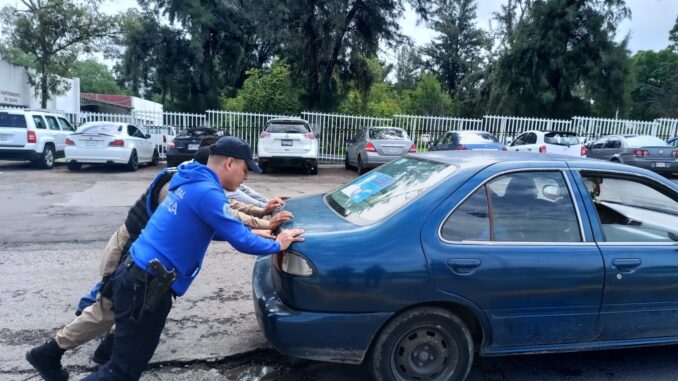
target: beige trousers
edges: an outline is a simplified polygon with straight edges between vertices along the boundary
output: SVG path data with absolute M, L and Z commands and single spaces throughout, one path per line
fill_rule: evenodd
M 112 300 L 99 296 L 96 302 L 90 306 L 84 309 L 81 315 L 77 317 L 58 332 L 55 339 L 59 347 L 65 350 L 72 349 L 95 338 L 100 335 L 110 330 L 114 324 L 114 314 L 112 310 Z M 120 262 L 122 251 L 129 237 L 129 233 L 123 224 L 110 238 L 105 248 L 103 257 L 101 261 L 99 270 L 101 276 L 107 275 L 112 273 Z

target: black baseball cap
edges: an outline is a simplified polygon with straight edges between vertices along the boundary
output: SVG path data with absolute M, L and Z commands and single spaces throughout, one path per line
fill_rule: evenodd
M 256 173 L 262 173 L 261 169 L 253 159 L 252 151 L 250 145 L 242 139 L 232 136 L 221 137 L 215 144 L 210 145 L 210 155 L 220 155 L 245 160 L 249 169 L 250 170 Z

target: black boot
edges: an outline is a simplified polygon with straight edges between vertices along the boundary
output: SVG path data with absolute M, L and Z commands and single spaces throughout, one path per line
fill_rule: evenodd
M 69 376 L 68 372 L 61 366 L 61 358 L 65 351 L 59 347 L 54 339 L 51 339 L 44 344 L 34 348 L 26 353 L 26 360 L 37 370 L 44 380 L 49 381 L 67 381 Z
M 107 363 L 110 359 L 112 354 L 114 339 L 114 334 L 109 332 L 104 338 L 95 351 L 92 357 L 92 361 L 100 365 Z

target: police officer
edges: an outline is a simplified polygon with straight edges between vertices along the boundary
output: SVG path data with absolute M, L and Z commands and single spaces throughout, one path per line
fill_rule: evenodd
M 275 241 L 258 237 L 232 216 L 224 190 L 233 191 L 247 178 L 248 169 L 260 173 L 260 169 L 253 160 L 249 144 L 238 138 L 229 136 L 219 139 L 210 149 L 210 155 L 206 166 L 194 163 L 182 165 L 170 181 L 168 194 L 153 215 L 137 240 L 132 244 L 129 257 L 118 266 L 112 278 L 116 331 L 111 360 L 84 380 L 138 380 L 157 347 L 161 333 L 172 305 L 172 295 L 182 296 L 200 271 L 207 247 L 212 239 L 226 240 L 238 251 L 256 255 L 268 255 L 284 250 L 293 242 L 304 240 L 297 235 L 303 233 L 303 229 L 291 229 L 280 232 Z

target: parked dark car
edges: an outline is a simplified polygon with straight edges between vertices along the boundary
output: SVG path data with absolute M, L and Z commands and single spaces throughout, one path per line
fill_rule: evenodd
M 345 164 L 345 168 L 348 169 L 355 167 L 360 175 L 368 170 L 401 157 L 412 152 L 416 152 L 416 147 L 404 129 L 393 127 L 365 127 L 358 130 L 355 136 L 346 140 L 347 145 L 346 149 Z
M 168 143 L 167 154 L 166 158 L 167 162 L 167 167 L 174 167 L 187 160 L 191 160 L 198 149 L 203 138 L 217 135 L 217 131 L 213 129 L 205 127 L 199 127 L 180 132 L 176 136 L 173 141 Z
M 430 144 L 429 150 L 433 151 L 448 150 L 475 150 L 496 151 L 507 150 L 506 146 L 500 143 L 494 135 L 488 132 L 482 131 L 449 131 L 441 135 L 437 140 Z
M 613 135 L 603 137 L 590 144 L 586 157 L 612 161 L 639 167 L 662 173 L 669 174 L 673 172 L 678 172 L 678 149 L 672 147 L 667 143 L 656 137 L 648 135 Z
M 468 374 L 476 351 L 481 356 L 588 350 L 678 343 L 678 270 L 678 185 L 647 170 L 619 164 L 569 156 L 514 152 L 445 152 L 415 154 L 390 162 L 329 193 L 288 200 L 285 207 L 296 217 L 283 228 L 305 228 L 305 241 L 293 244 L 286 252 L 257 260 L 252 277 L 256 316 L 269 342 L 280 351 L 299 358 L 367 365 L 377 380 L 463 380 Z

